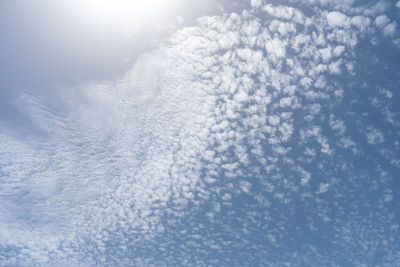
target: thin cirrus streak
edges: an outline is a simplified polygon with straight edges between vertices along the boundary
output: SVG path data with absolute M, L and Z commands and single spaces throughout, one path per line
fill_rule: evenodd
M 365 71 L 372 70 L 359 53 L 381 43 L 398 46 L 397 22 L 388 14 L 390 3 L 383 1 L 370 5 L 355 6 L 336 0 L 331 5 L 316 0 L 303 10 L 297 4 L 275 5 L 253 0 L 243 13 L 200 18 L 196 26 L 177 30 L 154 51 L 140 57 L 128 72 L 117 79 L 100 83 L 86 83 L 60 93 L 67 112 L 56 115 L 34 96 L 22 95 L 19 104 L 49 137 L 45 140 L 21 140 L 12 136 L 5 128 L 1 131 L 2 187 L 0 191 L 2 218 L 0 230 L 2 259 L 7 263 L 33 264 L 50 263 L 68 264 L 76 262 L 86 265 L 258 265 L 266 264 L 323 265 L 367 264 L 376 261 L 396 266 L 399 246 L 391 236 L 398 235 L 396 185 L 389 170 L 399 168 L 398 115 L 392 106 L 398 96 L 390 91 L 371 89 L 371 104 L 387 123 L 384 128 L 365 118 L 363 93 L 352 88 L 364 87 Z M 378 162 L 374 168 L 365 165 L 372 161 Z M 365 46 L 364 39 L 373 40 Z

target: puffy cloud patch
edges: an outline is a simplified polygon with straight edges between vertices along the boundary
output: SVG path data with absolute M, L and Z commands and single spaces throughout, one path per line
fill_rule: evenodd
M 286 43 L 283 41 L 277 38 L 274 38 L 265 44 L 265 46 L 267 53 L 271 55 L 274 60 L 276 61 L 281 58 L 285 56 L 286 52 Z
M 378 27 L 378 28 L 383 29 L 385 25 L 386 25 L 390 22 L 389 18 L 385 15 L 381 15 L 377 17 L 376 16 L 374 24 Z
M 350 20 L 349 17 L 342 13 L 337 11 L 332 11 L 334 12 L 329 12 L 327 15 L 327 19 L 329 27 L 332 28 L 348 28 L 350 24 Z
M 387 37 L 392 37 L 396 35 L 397 31 L 397 23 L 398 22 L 394 21 L 384 27 L 383 30 L 383 34 Z
M 367 128 L 367 132 L 365 133 L 367 140 L 368 143 L 372 145 L 375 145 L 384 142 L 384 137 L 381 131 L 380 130 L 370 126 Z

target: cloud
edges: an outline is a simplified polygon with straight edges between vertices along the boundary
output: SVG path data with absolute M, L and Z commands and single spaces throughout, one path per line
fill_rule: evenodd
M 329 187 L 329 183 L 321 183 L 319 186 L 319 188 L 317 192 L 317 194 L 322 194 L 327 192 Z
M 262 0 L 251 0 L 251 5 L 252 7 L 256 7 L 256 8 L 260 6 L 261 6 L 262 2 Z
M 384 142 L 384 137 L 382 133 L 379 129 L 374 128 L 370 126 L 370 127 L 367 128 L 368 131 L 365 133 L 367 140 L 368 143 L 372 145 L 375 145 Z
M 339 28 L 337 27 L 344 28 L 348 28 L 350 23 L 350 19 L 347 16 L 340 12 L 336 11 L 332 11 L 327 14 L 327 18 L 328 24 L 330 28 Z
M 329 124 L 333 130 L 337 132 L 338 134 L 343 135 L 345 133 L 346 129 L 346 128 L 343 121 L 339 119 L 335 119 L 335 116 L 331 114 L 329 117 Z
M 394 21 L 384 27 L 383 30 L 383 34 L 387 37 L 392 37 L 396 35 L 397 31 L 397 23 L 398 22 Z
M 381 15 L 377 17 L 376 16 L 374 24 L 379 28 L 381 29 L 386 25 L 388 24 L 390 20 L 389 19 L 386 15 Z
M 365 136 L 368 143 L 379 146 L 388 138 L 379 127 L 357 127 L 362 115 L 352 124 L 344 120 L 354 119 L 348 114 L 356 103 L 346 97 L 353 92 L 341 82 L 353 78 L 348 72 L 360 75 L 353 66 L 358 59 L 357 46 L 362 36 L 374 37 L 373 14 L 386 11 L 386 4 L 380 1 L 375 7 L 361 6 L 354 7 L 348 2 L 312 1 L 313 12 L 303 12 L 295 7 L 251 1 L 252 10 L 218 16 L 203 17 L 193 26 L 177 30 L 155 50 L 141 56 L 124 75 L 101 82 L 86 82 L 59 93 L 66 112 L 56 113 L 41 99 L 31 95 L 21 95 L 18 105 L 22 112 L 29 113 L 33 122 L 51 137 L 43 140 L 20 140 L 2 126 L 0 134 L 1 181 L 0 198 L 2 216 L 0 231 L 1 246 L 22 251 L 23 259 L 14 254 L 5 260 L 11 264 L 16 262 L 27 265 L 83 262 L 84 265 L 254 265 L 268 261 L 279 266 L 283 262 L 308 265 L 312 257 L 314 264 L 343 263 L 341 255 L 356 265 L 373 259 L 369 252 L 384 241 L 392 244 L 382 254 L 389 255 L 399 247 L 388 239 L 388 232 L 376 232 L 378 228 L 386 228 L 389 222 L 374 214 L 374 220 L 359 213 L 365 203 L 372 205 L 365 197 L 373 188 L 389 186 L 389 182 L 377 182 L 355 166 L 370 156 L 358 152 L 357 138 Z M 316 228 L 329 238 L 327 247 L 318 246 L 320 239 L 309 242 L 315 245 L 312 249 L 302 241 Z M 373 206 L 373 211 L 385 213 L 392 209 Z M 376 19 L 374 25 L 385 29 L 389 26 Z M 370 243 L 372 248 L 360 249 L 359 243 Z M 388 175 L 382 172 L 380 180 L 389 181 Z M 281 257 L 275 253 L 276 248 L 285 251 Z M 295 240 L 296 250 L 286 240 Z M 332 247 L 338 254 L 328 253 Z
M 149 216 L 172 199 L 189 199 L 198 176 L 196 164 L 187 162 L 193 153 L 201 153 L 201 149 L 194 149 L 197 144 L 204 143 L 204 130 L 202 115 L 205 110 L 197 105 L 204 102 L 195 96 L 202 93 L 192 86 L 193 92 L 179 90 L 176 80 L 166 81 L 165 76 L 170 74 L 185 76 L 184 72 L 172 67 L 155 52 L 141 57 L 130 71 L 119 80 L 100 84 L 83 84 L 79 90 L 71 91 L 65 98 L 70 109 L 67 117 L 58 117 L 28 95 L 20 99 L 20 104 L 40 125 L 43 130 L 52 132 L 52 138 L 42 142 L 40 146 L 35 145 L 35 141 L 13 139 L 7 132 L 2 132 L 2 148 L 4 159 L 20 158 L 20 163 L 9 162 L 9 167 L 6 173 L 7 180 L 0 193 L 9 222 L 5 223 L 1 229 L 2 239 L 10 245 L 23 246 L 27 241 L 36 244 L 41 239 L 69 243 L 73 250 L 80 248 L 74 237 L 91 233 L 97 233 L 90 238 L 96 242 L 98 247 L 104 246 L 108 239 L 100 233 L 118 221 L 122 223 L 121 230 L 126 231 L 133 226 L 145 236 L 160 230 L 156 223 L 160 216 Z M 46 262 L 52 252 L 62 258 L 63 252 L 58 250 L 58 245 L 49 249 L 44 241 L 40 250 L 44 254 L 31 261 Z M 191 101 L 190 108 L 183 113 L 179 111 L 183 99 Z M 25 195 L 20 203 L 22 217 L 15 212 L 15 201 Z M 179 149 L 174 152 L 175 138 L 183 138 Z M 31 225 L 30 235 L 25 235 L 24 224 Z M 34 247 L 29 247 L 27 253 L 34 253 Z M 39 162 L 33 161 L 34 155 L 39 156 Z M 13 187 L 12 183 L 20 183 L 21 187 Z M 2 167 L 5 171 L 7 164 L 3 161 Z M 156 100 L 163 93 L 163 100 Z M 188 92 L 192 97 L 184 97 Z M 200 126 L 194 133 L 189 133 Z M 43 234 L 46 229 L 53 229 Z M 167 190 L 172 186 L 175 190 Z M 14 231 L 16 235 L 8 235 Z M 183 178 L 185 172 L 188 178 Z

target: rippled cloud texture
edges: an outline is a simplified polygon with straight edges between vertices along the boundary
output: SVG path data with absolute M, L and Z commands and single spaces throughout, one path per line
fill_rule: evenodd
M 200 17 L 194 26 L 177 29 L 154 50 L 140 55 L 131 68 L 117 78 L 100 82 L 84 82 L 55 92 L 51 99 L 57 99 L 57 109 L 45 98 L 22 90 L 14 104 L 40 134 L 24 135 L 4 124 L 0 124 L 0 265 L 11 266 L 188 266 L 390 266 L 400 266 L 400 201 L 400 94 L 400 42 L 399 27 L 400 1 L 271 1 L 251 0 L 245 9 L 233 13 Z

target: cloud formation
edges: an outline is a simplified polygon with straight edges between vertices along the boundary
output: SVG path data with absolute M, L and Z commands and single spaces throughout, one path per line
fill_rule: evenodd
M 0 222 L 0 262 L 10 265 L 71 264 L 79 262 L 84 265 L 250 265 L 291 263 L 301 265 L 362 265 L 377 261 L 390 265 L 399 264 L 398 245 L 392 237 L 398 234 L 398 198 L 390 189 L 394 184 L 390 169 L 399 169 L 398 118 L 398 111 L 392 109 L 398 94 L 388 89 L 390 97 L 369 100 L 379 115 L 385 116 L 389 129 L 384 134 L 381 125 L 371 125 L 360 90 L 352 91 L 357 81 L 365 78 L 360 48 L 365 40 L 382 35 L 389 44 L 398 37 L 397 23 L 388 13 L 389 2 L 380 1 L 376 4 L 356 6 L 347 1 L 311 1 L 309 11 L 291 3 L 275 5 L 253 0 L 244 12 L 199 18 L 196 26 L 177 30 L 154 51 L 141 56 L 127 73 L 112 81 L 84 83 L 60 92 L 65 112 L 57 112 L 39 98 L 28 94 L 21 95 L 18 105 L 47 136 L 42 139 L 21 140 L 5 127 L 0 127 L 0 165 L 1 169 L 0 210 L 4 216 Z M 377 160 L 375 168 L 366 165 Z M 383 94 L 376 89 L 371 95 Z

